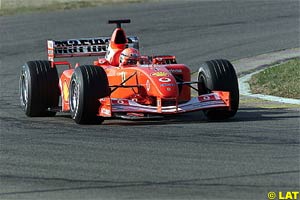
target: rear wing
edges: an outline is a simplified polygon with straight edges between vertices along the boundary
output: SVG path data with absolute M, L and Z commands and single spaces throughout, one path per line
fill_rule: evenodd
M 103 56 L 106 54 L 108 47 L 110 39 L 110 37 L 99 37 L 97 38 L 90 38 L 72 39 L 59 41 L 57 40 L 48 40 L 47 42 L 48 54 L 48 60 L 50 61 L 54 61 L 54 58 L 76 57 L 97 56 Z M 138 37 L 134 36 L 130 36 L 128 37 L 127 38 L 127 46 L 139 49 L 139 44 Z

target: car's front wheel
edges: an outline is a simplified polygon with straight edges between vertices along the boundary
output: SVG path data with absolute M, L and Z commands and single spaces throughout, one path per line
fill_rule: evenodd
M 226 91 L 230 92 L 230 102 L 231 108 L 230 110 L 218 109 L 209 109 L 204 111 L 204 113 L 208 119 L 213 120 L 220 120 L 229 118 L 234 116 L 237 112 L 239 105 L 239 94 L 238 81 L 236 73 L 232 64 L 228 60 L 224 60 L 214 60 L 208 61 L 202 64 L 199 69 L 198 74 L 198 94 L 200 95 L 209 93 L 214 90 L 215 91 Z
M 99 99 L 104 97 L 109 96 L 110 93 L 107 76 L 103 68 L 91 65 L 82 65 L 84 66 L 77 67 L 74 72 L 71 79 L 70 84 L 69 98 L 70 110 L 72 118 L 74 119 L 76 123 L 80 124 L 101 123 L 103 120 L 103 118 L 97 116 L 98 111 L 100 104 Z

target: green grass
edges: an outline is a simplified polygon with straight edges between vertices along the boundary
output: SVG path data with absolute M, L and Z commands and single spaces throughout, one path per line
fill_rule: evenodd
M 249 83 L 252 93 L 258 93 L 276 96 L 290 98 L 300 99 L 300 57 L 289 61 L 285 63 L 277 65 L 273 67 L 267 69 L 257 74 L 253 75 Z
M 274 109 L 300 109 L 300 106 L 295 104 L 289 104 L 277 102 L 270 101 L 257 98 L 250 97 L 244 96 L 240 96 L 240 107 L 248 107 L 257 108 Z
M 15 6 L 7 7 L 3 6 L 0 10 L 0 16 L 19 14 L 25 13 L 38 12 L 45 12 L 60 10 L 64 10 L 77 9 L 81 8 L 94 7 L 109 4 L 132 3 L 138 3 L 143 2 L 148 0 L 112 0 L 85 0 L 75 1 L 67 2 L 69 1 L 63 2 L 58 2 L 54 0 L 48 1 L 50 0 L 46 1 L 44 5 L 36 6 L 32 5 L 20 6 Z

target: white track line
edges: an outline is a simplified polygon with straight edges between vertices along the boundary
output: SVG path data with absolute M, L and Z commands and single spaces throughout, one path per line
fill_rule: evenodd
M 248 83 L 252 76 L 255 74 L 259 73 L 266 69 L 263 69 L 246 75 L 239 78 L 239 90 L 241 95 L 250 96 L 248 97 L 253 97 L 270 101 L 281 102 L 281 103 L 294 104 L 300 105 L 300 100 L 298 99 L 286 98 L 274 96 L 261 94 L 255 94 L 251 93 L 250 87 Z M 277 65 L 273 66 L 276 67 L 276 66 Z

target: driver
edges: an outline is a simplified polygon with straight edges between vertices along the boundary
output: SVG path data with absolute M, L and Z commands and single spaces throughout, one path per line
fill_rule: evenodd
M 119 60 L 120 66 L 123 66 L 136 65 L 140 59 L 140 54 L 138 50 L 134 48 L 127 48 L 125 49 L 121 52 Z

